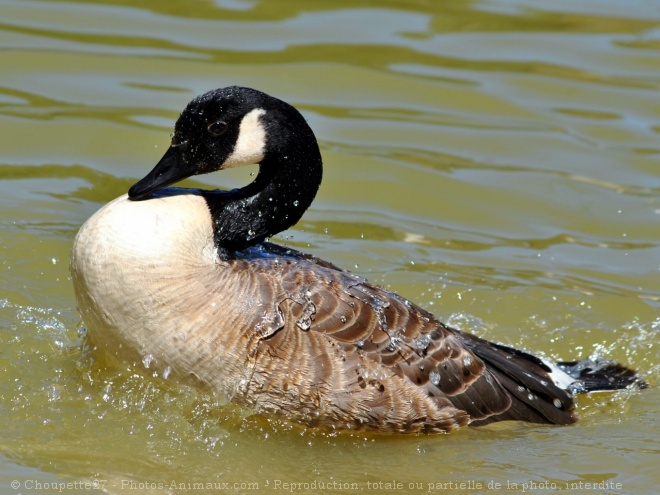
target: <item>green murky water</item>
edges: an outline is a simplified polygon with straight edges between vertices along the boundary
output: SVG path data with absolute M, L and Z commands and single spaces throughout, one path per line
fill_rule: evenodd
M 533 0 L 328 2 L 235 0 L 158 2 L 0 0 L 0 329 L 2 348 L 0 355 L 0 493 L 315 493 L 554 493 L 650 494 L 658 491 L 660 334 L 660 10 L 656 2 L 643 0 L 537 2 Z M 326 164 L 324 186 L 302 222 L 276 239 L 342 265 L 423 305 L 451 324 L 489 338 L 562 359 L 601 355 L 640 369 L 650 389 L 580 399 L 581 422 L 573 427 L 557 428 L 510 423 L 443 436 L 398 438 L 307 430 L 216 405 L 212 397 L 125 369 L 107 368 L 85 345 L 68 274 L 68 255 L 76 230 L 90 214 L 148 171 L 163 153 L 177 112 L 196 94 L 231 83 L 252 86 L 289 101 L 304 111 L 320 141 Z M 251 179 L 247 170 L 205 176 L 197 185 L 236 187 Z M 594 492 L 586 483 L 603 483 Z

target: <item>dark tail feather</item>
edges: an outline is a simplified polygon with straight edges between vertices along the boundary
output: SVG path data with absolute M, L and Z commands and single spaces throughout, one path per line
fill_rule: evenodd
M 466 342 L 475 354 L 484 361 L 491 372 L 509 393 L 512 399 L 511 407 L 502 414 L 479 421 L 474 421 L 471 425 L 483 425 L 498 421 L 509 420 L 566 425 L 577 422 L 577 415 L 573 412 L 574 404 L 571 393 L 555 385 L 550 375 L 552 370 L 539 358 L 526 352 L 507 346 L 486 341 L 471 335 Z
M 577 380 L 569 387 L 568 391 L 572 393 L 584 393 L 600 391 L 611 391 L 623 389 L 635 385 L 639 388 L 646 388 L 647 384 L 639 379 L 638 375 L 632 370 L 612 361 L 601 361 L 589 359 L 579 361 L 563 362 L 556 363 L 559 368 Z
M 486 341 L 472 335 L 463 334 L 464 341 L 473 352 L 484 361 L 489 369 L 509 393 L 513 399 L 511 407 L 502 414 L 471 423 L 475 425 L 482 425 L 501 420 L 519 420 L 539 423 L 562 424 L 571 424 L 577 420 L 577 415 L 573 412 L 574 404 L 573 397 L 578 393 L 624 389 L 634 385 L 644 389 L 647 383 L 640 381 L 635 371 L 613 362 L 588 360 L 550 364 L 529 353 L 507 346 Z M 564 386 L 554 382 L 557 373 L 566 373 Z M 569 377 L 576 381 L 570 384 Z

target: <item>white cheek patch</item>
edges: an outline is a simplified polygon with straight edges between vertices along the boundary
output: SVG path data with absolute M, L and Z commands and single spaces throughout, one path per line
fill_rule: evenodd
M 233 151 L 229 157 L 223 163 L 220 168 L 223 169 L 259 163 L 263 160 L 264 156 L 266 141 L 266 132 L 260 118 L 266 111 L 261 108 L 255 108 L 244 116 L 240 124 L 238 138 Z

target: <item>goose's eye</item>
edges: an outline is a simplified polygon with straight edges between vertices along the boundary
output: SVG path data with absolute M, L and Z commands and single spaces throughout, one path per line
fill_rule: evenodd
M 211 135 L 216 137 L 221 135 L 225 133 L 228 127 L 227 123 L 223 121 L 217 121 L 208 125 L 207 130 Z

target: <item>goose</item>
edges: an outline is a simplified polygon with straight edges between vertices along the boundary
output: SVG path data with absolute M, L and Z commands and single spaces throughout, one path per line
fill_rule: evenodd
M 70 268 L 79 311 L 91 343 L 111 358 L 148 368 L 151 373 L 200 387 L 260 414 L 329 429 L 364 429 L 388 433 L 449 432 L 465 425 L 478 426 L 505 420 L 564 425 L 576 422 L 574 397 L 578 393 L 626 388 L 640 383 L 635 372 L 614 362 L 587 360 L 558 363 L 448 327 L 426 310 L 402 297 L 317 257 L 268 242 L 270 237 L 294 225 L 312 203 L 322 180 L 322 160 L 317 140 L 304 118 L 293 106 L 257 90 L 232 86 L 211 91 L 192 99 L 177 119 L 169 148 L 153 170 L 121 196 L 100 209 L 83 224 L 74 240 Z M 244 187 L 228 191 L 169 187 L 184 178 L 249 164 L 260 166 L 254 181 Z

